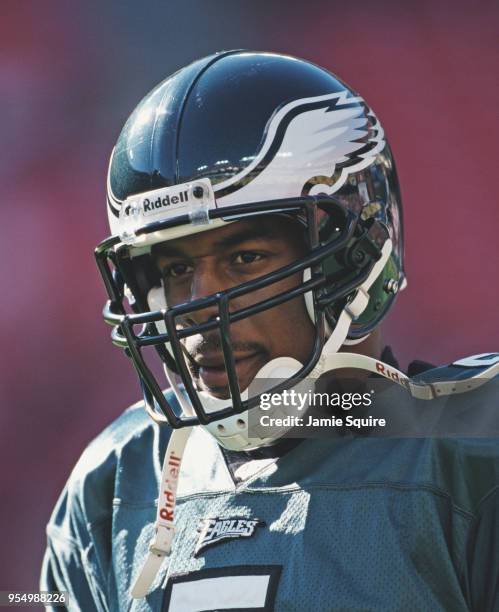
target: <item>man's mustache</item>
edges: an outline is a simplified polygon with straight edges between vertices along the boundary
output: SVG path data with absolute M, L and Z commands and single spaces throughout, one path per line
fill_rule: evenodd
M 194 336 L 187 338 L 183 344 L 184 352 L 190 361 L 194 362 L 199 358 L 207 354 L 218 353 L 223 353 L 223 347 L 220 334 L 216 332 L 210 334 Z M 230 345 L 233 353 L 268 353 L 266 347 L 259 343 L 250 341 L 245 341 L 231 338 Z

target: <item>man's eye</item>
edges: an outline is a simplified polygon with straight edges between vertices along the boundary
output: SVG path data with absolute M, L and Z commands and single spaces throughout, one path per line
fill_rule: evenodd
M 173 277 L 173 278 L 182 276 L 188 274 L 192 271 L 192 267 L 187 264 L 183 263 L 174 263 L 165 267 L 163 271 L 164 275 L 168 277 Z
M 237 253 L 233 257 L 233 263 L 240 264 L 250 264 L 259 261 L 263 259 L 263 255 L 259 253 L 247 251 Z

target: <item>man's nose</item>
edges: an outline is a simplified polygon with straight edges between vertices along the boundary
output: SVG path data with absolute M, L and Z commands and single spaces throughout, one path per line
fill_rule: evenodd
M 229 287 L 228 284 L 223 278 L 221 274 L 219 274 L 214 266 L 206 265 L 197 267 L 193 272 L 191 284 L 190 298 L 189 301 L 193 301 L 211 296 Z M 214 319 L 219 316 L 219 308 L 216 302 L 210 305 L 197 310 L 193 310 L 186 314 L 185 321 L 191 324 L 200 324 Z

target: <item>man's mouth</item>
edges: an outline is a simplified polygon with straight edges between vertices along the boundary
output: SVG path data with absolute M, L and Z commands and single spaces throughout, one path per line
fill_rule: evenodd
M 222 354 L 216 354 L 199 356 L 195 361 L 195 365 L 197 372 L 197 376 L 203 388 L 222 398 L 228 398 L 230 395 L 228 391 L 228 378 L 226 366 Z M 260 352 L 255 352 L 248 354 L 234 355 L 237 378 L 241 392 L 246 389 L 258 371 L 264 365 L 264 355 Z

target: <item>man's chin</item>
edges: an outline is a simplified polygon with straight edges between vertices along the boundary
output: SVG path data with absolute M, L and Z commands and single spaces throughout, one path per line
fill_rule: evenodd
M 197 377 L 195 381 L 195 386 L 198 391 L 202 392 L 211 396 L 217 399 L 224 400 L 231 400 L 231 395 L 229 386 L 227 382 L 227 376 L 226 379 L 226 383 L 218 385 L 208 384 L 201 377 Z M 240 387 L 241 392 L 245 390 L 248 385 L 244 387 Z
M 228 386 L 216 388 L 209 388 L 205 385 L 197 385 L 198 390 L 211 396 L 217 399 L 224 400 L 228 400 L 231 398 L 230 391 Z
M 230 390 L 228 382 L 228 376 L 225 367 L 217 368 L 200 367 L 196 373 L 195 378 L 196 387 L 200 390 L 218 399 L 222 400 L 231 398 Z M 236 373 L 240 390 L 242 392 L 246 390 L 266 361 L 265 355 L 260 354 L 256 354 L 245 359 L 236 362 Z

